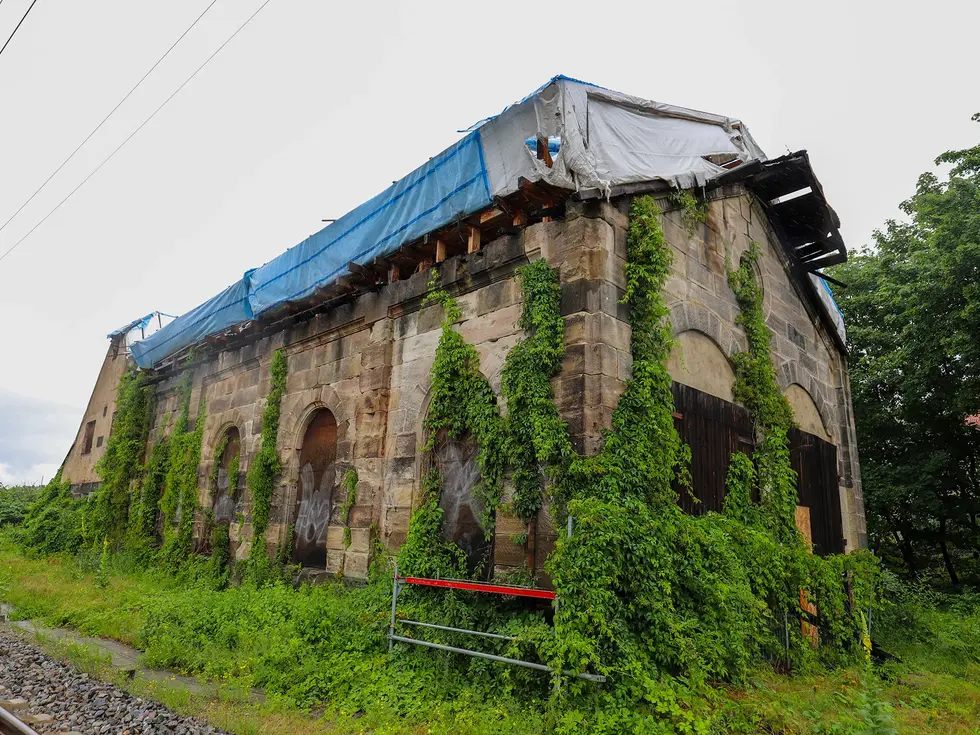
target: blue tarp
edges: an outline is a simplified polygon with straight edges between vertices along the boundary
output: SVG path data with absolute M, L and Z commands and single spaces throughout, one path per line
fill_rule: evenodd
M 431 231 L 482 209 L 492 202 L 479 131 L 467 136 L 379 194 L 263 266 L 245 274 L 244 278 L 215 297 L 178 318 L 146 339 L 132 346 L 132 352 L 140 368 L 152 368 L 166 357 L 205 337 L 252 318 L 280 304 L 301 299 L 347 272 L 347 263 L 366 264 Z
M 347 263 L 366 264 L 437 228 L 483 208 L 492 202 L 479 134 L 473 132 L 373 198 L 255 271 L 250 282 L 249 297 L 253 312 L 258 315 L 279 304 L 308 296 L 317 288 L 348 272 Z
M 108 334 L 107 337 L 111 339 L 116 336 L 127 333 L 136 327 L 143 328 L 147 326 L 155 313 L 151 313 L 143 317 L 136 319 L 124 326 Z
M 252 315 L 247 298 L 247 282 L 250 271 L 239 281 L 204 303 L 174 320 L 144 340 L 132 344 L 130 348 L 134 358 L 141 368 L 150 368 L 167 356 L 207 336 L 218 332 L 235 324 L 251 319 Z

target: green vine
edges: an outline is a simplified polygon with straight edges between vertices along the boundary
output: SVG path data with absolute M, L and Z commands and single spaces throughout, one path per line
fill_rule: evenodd
M 219 478 L 222 458 L 227 448 L 230 438 L 226 431 L 222 436 L 215 448 L 213 455 L 213 463 L 208 481 L 208 488 L 211 498 L 216 500 L 219 490 Z
M 623 300 L 630 308 L 632 371 L 612 417 L 613 430 L 605 435 L 601 451 L 594 457 L 576 460 L 573 466 L 573 498 L 595 497 L 607 500 L 631 498 L 659 507 L 676 508 L 676 485 L 689 486 L 690 449 L 681 440 L 674 426 L 672 379 L 665 366 L 674 344 L 668 309 L 661 295 L 673 257 L 665 241 L 661 224 L 662 211 L 651 197 L 642 197 L 633 204 L 627 241 L 626 290 Z
M 153 388 L 141 383 L 142 375 L 138 370 L 130 370 L 123 375 L 117 389 L 116 412 L 104 455 L 98 461 L 95 468 L 102 480 L 87 520 L 88 531 L 93 542 L 101 545 L 106 539 L 114 547 L 118 547 L 126 534 L 133 486 L 139 479 L 143 470 L 142 462 L 153 416 Z
M 128 531 L 130 544 L 135 548 L 142 548 L 150 543 L 155 533 L 156 523 L 160 508 L 160 503 L 170 464 L 170 445 L 167 437 L 163 437 L 152 448 L 146 470 L 143 475 L 139 492 L 131 507 Z
M 563 487 L 573 451 L 565 423 L 561 418 L 555 405 L 551 379 L 560 373 L 565 350 L 563 341 L 564 321 L 560 312 L 561 291 L 557 272 L 541 259 L 519 269 L 516 273 L 522 284 L 523 296 L 522 314 L 519 324 L 525 335 L 507 355 L 502 374 L 502 390 L 508 409 L 506 444 L 506 454 L 513 469 L 512 480 L 514 487 L 512 507 L 515 514 L 525 525 L 537 516 L 543 501 L 543 470 L 547 471 L 554 487 Z
M 277 447 L 281 402 L 285 389 L 287 369 L 285 353 L 278 349 L 274 354 L 270 365 L 271 389 L 263 412 L 260 448 L 247 474 L 246 482 L 252 501 L 253 546 L 249 554 L 253 557 L 260 553 L 266 556 L 265 545 L 265 533 L 269 520 L 271 501 L 277 478 L 281 470 Z
M 345 548 L 349 548 L 351 544 L 351 531 L 349 518 L 350 512 L 356 501 L 356 487 L 359 479 L 356 468 L 349 468 L 346 473 L 343 482 L 347 492 L 346 498 L 340 509 L 339 514 L 344 524 L 344 536 Z
M 436 578 L 459 578 L 467 575 L 466 558 L 462 550 L 454 543 L 442 538 L 443 509 L 438 505 L 441 491 L 441 480 L 435 468 L 429 470 L 422 479 L 418 504 L 411 517 L 405 542 L 398 551 L 398 566 L 401 573 L 414 576 Z
M 788 431 L 794 426 L 792 411 L 787 400 L 779 389 L 771 356 L 771 332 L 765 321 L 762 290 L 756 279 L 755 266 L 760 256 L 759 246 L 753 241 L 737 268 L 728 272 L 728 280 L 741 310 L 735 321 L 745 330 L 749 351 L 735 354 L 732 359 L 735 367 L 736 379 L 733 391 L 736 400 L 747 408 L 756 426 L 755 478 L 760 494 L 763 518 L 778 540 L 785 543 L 796 542 L 798 535 L 795 523 L 795 509 L 797 504 L 796 475 L 790 464 Z
M 501 502 L 503 474 L 506 468 L 506 424 L 500 414 L 492 387 L 479 371 L 479 355 L 473 346 L 467 343 L 453 327 L 462 315 L 459 306 L 449 294 L 434 287 L 424 299 L 423 304 L 439 303 L 444 309 L 442 329 L 431 372 L 431 403 L 424 425 L 428 438 L 424 451 L 432 452 L 443 431 L 448 438 L 458 439 L 470 434 L 477 445 L 477 462 L 481 472 L 481 481 L 474 490 L 474 496 L 484 505 L 481 523 L 489 538 L 493 532 L 495 512 Z
M 192 550 L 195 513 L 198 507 L 198 471 L 201 460 L 201 450 L 206 413 L 203 392 L 194 430 L 188 432 L 192 374 L 188 373 L 180 390 L 181 409 L 174 431 L 169 440 L 170 461 L 166 476 L 163 496 L 160 503 L 164 518 L 164 541 L 161 550 L 161 561 L 167 569 L 176 570 L 187 560 Z
M 680 208 L 684 225 L 688 236 L 693 236 L 696 232 L 698 227 L 707 221 L 708 211 L 708 203 L 706 199 L 697 197 L 688 190 L 678 189 L 670 195 L 670 200 Z

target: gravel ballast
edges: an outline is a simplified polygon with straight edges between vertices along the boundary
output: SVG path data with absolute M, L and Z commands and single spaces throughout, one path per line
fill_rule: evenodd
M 27 721 L 27 715 L 51 716 L 50 720 L 30 724 L 38 733 L 56 733 L 75 732 L 87 735 L 119 734 L 134 735 L 217 735 L 224 732 L 194 719 L 179 715 L 154 702 L 134 696 L 112 685 L 100 681 L 50 657 L 38 648 L 11 632 L 0 629 L 0 700 L 26 699 L 27 707 L 13 714 Z

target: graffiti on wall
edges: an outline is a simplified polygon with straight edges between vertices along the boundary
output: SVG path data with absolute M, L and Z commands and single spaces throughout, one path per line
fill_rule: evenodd
M 435 454 L 435 460 L 442 484 L 440 506 L 443 510 L 443 536 L 457 544 L 464 552 L 470 572 L 476 572 L 483 563 L 485 572 L 489 572 L 488 558 L 490 551 L 490 543 L 479 520 L 483 512 L 483 506 L 473 491 L 481 479 L 475 442 L 468 438 L 457 439 L 445 439 L 438 444 Z

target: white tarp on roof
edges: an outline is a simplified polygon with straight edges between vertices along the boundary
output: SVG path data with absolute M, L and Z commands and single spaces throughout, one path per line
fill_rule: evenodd
M 730 118 L 636 98 L 563 77 L 557 77 L 528 98 L 479 125 L 492 192 L 496 197 L 516 191 L 518 179 L 541 180 L 559 187 L 574 190 L 597 189 L 608 191 L 612 186 L 661 179 L 683 189 L 702 184 L 726 170 L 706 159 L 707 155 L 737 158 L 743 162 L 766 158 L 743 124 Z M 523 142 L 534 135 L 561 139 L 561 148 L 550 169 Z

